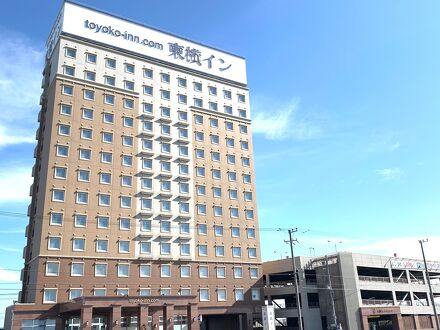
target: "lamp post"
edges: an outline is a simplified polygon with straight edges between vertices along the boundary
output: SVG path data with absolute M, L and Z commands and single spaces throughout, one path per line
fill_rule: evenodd
M 328 240 L 328 243 L 332 243 L 334 244 L 335 252 L 338 252 L 337 248 L 337 244 L 341 244 L 343 242 L 341 241 L 334 241 Z
M 428 239 L 421 239 L 419 241 L 421 248 L 424 264 L 425 268 L 425 272 L 427 279 L 429 289 L 430 293 L 431 302 L 433 307 L 435 321 L 437 330 L 440 330 L 439 322 L 436 307 L 434 297 L 430 281 L 430 278 L 426 260 L 424 250 L 423 243 L 428 242 Z
M 297 229 L 291 230 L 290 228 L 289 231 L 288 229 L 290 245 L 292 262 L 294 282 L 296 295 L 296 301 L 298 313 L 298 320 L 299 330 L 303 330 L 302 319 L 301 302 L 300 304 L 299 289 L 296 268 L 295 255 L 294 257 L 293 244 L 292 233 L 297 231 Z

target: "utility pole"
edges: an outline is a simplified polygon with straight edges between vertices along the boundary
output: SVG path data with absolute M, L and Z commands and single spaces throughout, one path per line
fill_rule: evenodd
M 326 269 L 328 281 L 328 288 L 330 292 L 331 301 L 332 313 L 333 323 L 336 330 L 337 327 L 337 321 L 335 309 L 334 299 L 334 295 L 332 287 L 331 279 L 330 274 L 328 261 L 328 257 L 326 254 L 325 259 L 326 265 Z
M 297 271 L 294 253 L 293 246 L 294 242 L 297 242 L 297 239 L 292 240 L 292 234 L 296 232 L 297 232 L 297 228 L 293 229 L 289 229 L 288 231 L 289 235 L 289 241 L 290 245 L 292 262 L 293 268 L 293 273 L 294 281 L 296 296 L 296 301 L 298 313 L 298 322 L 299 330 L 303 330 L 302 317 L 300 298 L 299 294 L 299 289 L 297 275 Z
M 421 248 L 423 258 L 425 269 L 425 273 L 427 278 L 428 286 L 429 288 L 431 301 L 433 308 L 435 320 L 437 330 L 440 330 L 439 321 L 436 308 L 434 297 L 430 281 L 430 278 L 426 260 L 424 250 L 423 243 L 428 242 L 428 239 L 421 239 L 423 240 L 419 240 L 419 241 Z

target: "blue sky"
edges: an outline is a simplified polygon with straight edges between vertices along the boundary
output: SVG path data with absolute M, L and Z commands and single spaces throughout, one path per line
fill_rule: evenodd
M 440 173 L 439 141 L 440 101 L 438 90 L 440 85 L 439 1 L 408 2 L 396 1 L 230 1 L 89 1 L 82 2 L 246 57 L 254 130 L 254 147 L 263 259 L 267 260 L 286 255 L 290 248 L 282 242 L 288 234 L 275 228 L 298 228 L 296 252 L 303 255 L 328 253 L 334 251 L 334 241 L 339 250 L 392 254 L 411 257 L 421 257 L 417 239 L 429 237 L 426 249 L 428 258 L 440 260 Z M 22 267 L 22 253 L 31 170 L 45 41 L 61 4 L 52 0 L 30 1 L 6 1 L 0 14 L 0 134 L 0 288 L 15 288 L 19 272 L 13 271 Z M 9 302 L 6 297 L 0 299 L 0 309 Z

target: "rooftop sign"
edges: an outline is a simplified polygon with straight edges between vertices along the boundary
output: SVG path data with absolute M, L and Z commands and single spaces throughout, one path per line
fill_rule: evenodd
M 212 48 L 154 29 L 104 13 L 69 2 L 65 2 L 62 10 L 56 22 L 48 41 L 48 53 L 50 53 L 59 36 L 60 32 L 64 32 L 137 53 L 208 74 L 245 84 L 247 83 L 245 62 L 243 58 Z

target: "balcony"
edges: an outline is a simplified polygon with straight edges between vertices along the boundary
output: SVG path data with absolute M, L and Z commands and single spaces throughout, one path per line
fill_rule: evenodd
M 390 279 L 389 277 L 373 276 L 360 276 L 358 277 L 360 281 L 372 282 L 389 283 L 390 283 Z
M 362 303 L 363 305 L 372 306 L 394 306 L 393 300 L 383 299 L 362 299 Z

